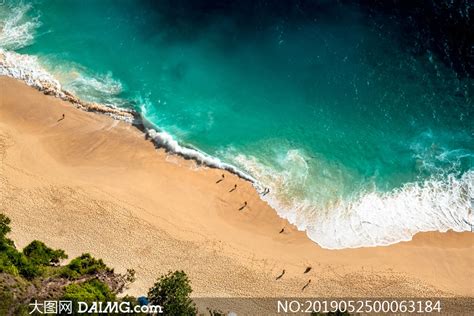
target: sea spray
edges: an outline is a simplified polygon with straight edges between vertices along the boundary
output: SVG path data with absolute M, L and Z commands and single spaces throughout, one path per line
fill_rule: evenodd
M 54 96 L 70 102 L 78 107 L 88 111 L 92 111 L 102 113 L 112 117 L 130 122 L 134 121 L 135 114 L 132 110 L 109 107 L 100 104 L 82 101 L 73 94 L 63 89 L 59 81 L 47 71 L 43 67 L 39 62 L 36 56 L 25 55 L 7 51 L 0 49 L 0 75 L 11 77 L 23 81 L 28 85 L 37 89 L 48 95 Z
M 33 43 L 35 30 L 40 26 L 39 15 L 32 18 L 27 18 L 27 13 L 32 9 L 32 5 L 21 5 L 13 8 L 12 7 L 10 12 L 5 12 L 0 11 L 0 13 L 9 14 L 2 22 L 1 15 L 0 18 L 0 29 L 0 48 L 11 50 L 16 50 L 27 46 Z M 7 10 L 5 3 L 0 9 Z
M 218 168 L 231 172 L 246 180 L 256 183 L 255 179 L 231 165 L 224 163 L 217 158 L 196 149 L 181 146 L 172 136 L 154 125 L 134 111 L 123 107 L 128 102 L 118 97 L 122 90 L 122 84 L 114 79 L 110 73 L 104 76 L 93 76 L 82 66 L 73 64 L 56 69 L 56 76 L 51 74 L 51 70 L 46 70 L 43 63 L 41 63 L 38 57 L 9 51 L 25 47 L 34 41 L 34 32 L 40 24 L 37 17 L 25 21 L 27 12 L 33 8 L 29 5 L 13 8 L 5 20 L 3 27 L 0 33 L 0 74 L 20 80 L 46 94 L 58 97 L 86 110 L 98 112 L 132 123 L 147 124 L 146 132 L 157 146 L 164 148 L 169 151 L 189 159 L 193 159 L 206 166 Z M 58 76 L 66 81 L 67 91 L 56 78 Z M 81 95 L 80 99 L 75 95 Z M 67 69 L 66 74 L 63 69 Z
M 286 219 L 300 230 L 306 232 L 308 237 L 324 248 L 333 249 L 382 246 L 410 240 L 417 232 L 436 231 L 445 232 L 449 230 L 459 232 L 472 230 L 474 226 L 474 171 L 469 171 L 460 176 L 452 174 L 438 178 L 434 177 L 421 182 L 407 183 L 401 187 L 388 192 L 371 191 L 360 192 L 358 196 L 325 204 L 306 198 L 287 198 L 296 195 L 287 191 L 295 189 L 288 186 L 289 181 L 295 181 L 290 172 L 276 172 L 253 157 L 238 155 L 234 158 L 235 163 L 250 171 L 266 187 L 270 188 L 270 193 L 261 197 L 275 209 L 280 216 Z M 300 170 L 302 179 L 306 176 L 305 170 Z M 288 159 L 295 155 L 295 151 L 290 151 Z
M 34 56 L 24 55 L 13 52 L 5 51 L 0 48 L 0 75 L 8 76 L 23 81 L 30 86 L 37 88 L 38 90 L 45 91 L 58 97 L 64 97 L 61 85 L 51 74 L 42 67 L 38 61 L 38 58 Z
M 95 103 L 90 103 L 82 101 L 71 93 L 64 90 L 58 80 L 42 67 L 37 57 L 0 50 L 0 75 L 8 76 L 23 81 L 30 86 L 34 87 L 47 94 L 52 95 L 71 102 L 82 107 L 87 110 L 108 114 L 114 118 L 124 120 L 132 123 L 139 115 L 131 110 L 115 107 L 110 107 Z M 223 169 L 235 174 L 244 179 L 256 184 L 256 182 L 251 176 L 239 170 L 235 167 L 205 153 L 196 149 L 181 146 L 171 135 L 164 131 L 158 131 L 154 128 L 146 128 L 147 134 L 157 146 L 188 159 L 192 159 L 199 163 L 209 167 Z M 140 119 L 140 123 L 146 122 L 146 119 Z M 153 126 L 148 121 L 147 126 Z M 100 82 L 96 80 L 92 82 Z
M 451 175 L 443 179 L 430 179 L 420 183 L 408 183 L 399 188 L 387 193 L 373 192 L 367 192 L 354 201 L 341 203 L 327 212 L 319 212 L 310 224 L 306 224 L 305 230 L 310 238 L 326 248 L 333 249 L 364 247 L 393 244 L 402 241 L 408 241 L 418 232 L 436 231 L 445 232 L 449 230 L 459 232 L 472 230 L 474 223 L 473 211 L 474 191 L 474 172 L 469 171 L 460 178 Z
M 147 134 L 159 148 L 163 148 L 170 152 L 181 156 L 188 159 L 192 159 L 199 163 L 209 167 L 217 168 L 228 171 L 244 179 L 253 183 L 257 186 L 259 185 L 254 178 L 240 170 L 234 166 L 223 162 L 219 159 L 196 149 L 182 146 L 171 135 L 164 131 L 158 131 L 152 128 L 147 128 Z

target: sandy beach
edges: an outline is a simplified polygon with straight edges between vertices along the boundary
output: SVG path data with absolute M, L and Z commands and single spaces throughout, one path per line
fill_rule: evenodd
M 190 277 L 195 297 L 342 296 L 375 296 L 379 297 L 426 296 L 474 296 L 474 233 L 419 233 L 412 241 L 384 247 L 338 250 L 324 250 L 278 216 L 258 195 L 250 183 L 222 170 L 207 168 L 156 148 L 137 127 L 104 115 L 78 110 L 69 103 L 44 94 L 12 78 L 0 77 L 0 210 L 12 219 L 12 238 L 21 248 L 34 239 L 42 240 L 52 247 L 62 248 L 72 257 L 88 251 L 121 273 L 128 268 L 136 269 L 137 280 L 127 292 L 134 295 L 143 295 L 159 275 L 170 270 L 183 269 Z M 303 292 L 302 288 L 311 278 L 311 283 Z M 223 173 L 226 179 L 216 185 Z M 245 200 L 248 206 L 239 211 Z M 229 193 L 236 183 L 238 189 Z M 312 267 L 311 271 L 304 273 L 306 267 Z M 276 280 L 284 269 L 286 274 Z

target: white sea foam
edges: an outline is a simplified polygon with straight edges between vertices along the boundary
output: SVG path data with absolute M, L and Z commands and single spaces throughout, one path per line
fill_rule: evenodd
M 0 74 L 21 80 L 27 84 L 40 90 L 61 98 L 67 99 L 72 95 L 67 95 L 60 83 L 53 75 L 44 68 L 36 56 L 32 56 L 4 50 L 0 48 Z M 218 168 L 232 172 L 249 181 L 255 182 L 255 179 L 231 165 L 223 162 L 217 158 L 209 155 L 196 149 L 182 146 L 169 134 L 164 131 L 157 131 L 144 117 L 143 121 L 148 126 L 147 133 L 159 147 L 163 147 L 171 152 L 196 161 L 210 167 Z M 77 88 L 72 90 L 82 90 L 87 89 L 88 93 L 99 100 L 99 94 L 102 102 L 105 94 L 110 96 L 109 100 L 121 92 L 122 88 L 121 83 L 113 79 L 111 75 L 94 78 L 77 73 L 77 77 L 72 80 L 72 87 Z M 129 116 L 122 116 L 118 113 L 111 112 L 106 113 L 116 118 L 126 120 L 131 122 Z M 110 104 L 106 103 L 107 106 L 120 109 L 120 103 L 124 101 L 118 98 Z M 89 109 L 101 111 L 104 108 L 95 108 L 100 105 L 96 105 Z M 93 97 L 91 101 L 96 101 Z
M 7 5 L 0 7 L 0 75 L 6 75 L 24 81 L 29 85 L 53 95 L 64 98 L 64 89 L 71 92 L 75 95 L 80 95 L 85 101 L 99 103 L 111 107 L 119 109 L 124 105 L 125 101 L 117 96 L 122 92 L 122 84 L 113 78 L 112 73 L 102 74 L 92 74 L 80 65 L 71 65 L 65 64 L 60 67 L 55 65 L 46 70 L 47 61 L 40 62 L 39 57 L 14 52 L 14 50 L 27 46 L 34 42 L 35 31 L 40 25 L 38 16 L 32 17 L 27 15 L 32 9 L 31 4 L 23 5 L 21 3 L 15 7 Z M 62 86 L 57 78 L 61 78 Z
M 34 34 L 35 30 L 40 24 L 37 18 L 29 18 L 25 15 L 32 9 L 31 5 L 20 5 L 12 7 L 6 5 L 2 7 L 2 16 L 3 22 L 0 26 L 0 74 L 18 79 L 23 81 L 29 85 L 41 90 L 47 90 L 57 96 L 63 97 L 60 83 L 47 71 L 41 66 L 37 57 L 18 53 L 11 51 L 30 45 L 34 40 Z
M 326 249 L 336 249 L 386 245 L 409 240 L 418 232 L 433 231 L 444 232 L 450 230 L 459 232 L 472 230 L 474 222 L 473 212 L 474 194 L 474 173 L 471 169 L 460 178 L 453 175 L 446 176 L 442 179 L 430 179 L 420 183 L 407 183 L 403 187 L 384 193 L 374 191 L 365 193 L 351 201 L 339 201 L 330 205 L 322 205 L 316 201 L 312 201 L 307 198 L 292 198 L 287 195 L 287 184 L 294 181 L 292 171 L 277 172 L 262 164 L 255 158 L 242 155 L 236 155 L 235 162 L 241 165 L 258 179 L 262 181 L 263 185 L 270 188 L 270 193 L 262 197 L 276 210 L 281 217 L 288 219 L 290 223 L 295 224 L 299 230 L 306 231 L 308 237 Z M 301 177 L 305 177 L 305 171 L 299 167 Z M 286 156 L 295 155 L 295 151 Z
M 45 70 L 39 62 L 37 57 L 13 52 L 0 49 L 0 75 L 3 75 L 18 79 L 23 81 L 30 86 L 32 86 L 42 91 L 47 90 L 51 93 L 59 97 L 63 97 L 64 95 L 61 85 L 49 72 Z
M 126 107 L 127 101 L 120 97 L 123 90 L 123 86 L 121 82 L 113 77 L 112 73 L 100 74 L 96 73 L 92 73 L 86 69 L 77 66 L 75 67 L 66 67 L 68 75 L 62 73 L 58 75 L 59 79 L 64 77 L 64 80 L 61 80 L 65 89 L 72 92 L 76 95 L 80 96 L 85 101 L 103 104 L 110 107 L 119 108 Z
M 197 149 L 181 146 L 171 135 L 164 131 L 158 131 L 153 128 L 147 128 L 147 134 L 154 142 L 158 147 L 162 147 L 171 152 L 179 155 L 185 158 L 192 159 L 207 166 L 215 168 L 223 169 L 233 173 L 247 180 L 256 183 L 255 179 L 249 175 L 243 172 L 234 166 L 223 162 L 216 157 L 211 156 Z
M 14 50 L 28 46 L 34 41 L 34 33 L 36 29 L 40 24 L 38 17 L 33 18 L 29 18 L 25 15 L 32 9 L 31 5 L 22 5 L 11 8 L 4 6 L 4 8 L 12 11 L 6 12 L 6 16 L 0 26 L 0 48 L 11 50 Z
M 72 84 L 74 86 L 86 86 L 90 87 L 95 91 L 101 94 L 105 94 L 116 95 L 120 94 L 122 91 L 122 84 L 118 80 L 114 79 L 111 73 L 108 73 L 104 75 L 88 76 L 82 75 L 77 78 Z

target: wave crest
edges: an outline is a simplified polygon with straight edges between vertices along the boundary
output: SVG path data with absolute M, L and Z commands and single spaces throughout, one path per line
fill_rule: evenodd
M 381 246 L 409 240 L 418 232 L 435 231 L 445 232 L 449 230 L 459 232 L 472 230 L 474 223 L 473 207 L 474 203 L 474 171 L 470 170 L 460 177 L 451 174 L 440 179 L 432 178 L 420 183 L 408 183 L 401 187 L 385 193 L 374 191 L 368 192 L 350 200 L 340 200 L 326 205 L 308 198 L 288 194 L 288 183 L 296 180 L 298 185 L 304 183 L 307 174 L 302 167 L 301 159 L 295 151 L 289 151 L 286 159 L 291 163 L 284 172 L 277 172 L 259 162 L 256 158 L 238 154 L 233 160 L 261 181 L 264 186 L 271 188 L 270 193 L 261 197 L 282 217 L 286 219 L 300 230 L 305 231 L 310 239 L 327 249 L 336 249 Z M 300 180 L 294 176 L 294 168 L 299 169 Z
M 306 227 L 307 234 L 310 238 L 326 248 L 339 248 L 387 245 L 410 240 L 417 232 L 436 231 L 444 232 L 451 230 L 458 232 L 471 230 L 474 223 L 472 208 L 474 199 L 474 172 L 469 171 L 460 178 L 450 175 L 442 180 L 433 179 L 427 180 L 422 183 L 409 183 L 400 188 L 384 194 L 373 192 L 364 195 L 356 201 L 342 204 L 332 209 L 323 216 L 319 216 Z
M 76 70 L 77 66 L 67 70 L 73 76 L 63 76 L 68 78 L 63 81 L 65 89 L 72 92 L 76 95 L 80 96 L 85 101 L 103 104 L 110 107 L 117 108 L 126 107 L 128 102 L 119 96 L 123 92 L 123 87 L 122 83 L 113 77 L 112 73 L 102 74 L 96 74 L 81 68 Z
M 256 184 L 256 180 L 254 178 L 238 169 L 234 166 L 223 162 L 219 159 L 215 157 L 209 155 L 197 149 L 181 146 L 171 135 L 164 131 L 158 131 L 152 128 L 147 128 L 146 132 L 149 137 L 153 140 L 155 144 L 159 147 L 188 159 L 192 159 L 207 166 L 221 169 L 226 170 L 239 176 L 244 179 L 249 181 Z M 150 125 L 149 123 L 146 125 Z
M 137 115 L 134 111 L 116 107 L 116 108 L 107 106 L 97 103 L 84 101 L 78 98 L 73 94 L 63 89 L 59 81 L 51 74 L 43 68 L 36 56 L 25 55 L 7 51 L 0 49 L 0 75 L 11 77 L 23 81 L 28 85 L 34 87 L 46 94 L 55 96 L 62 99 L 70 102 L 76 106 L 85 110 L 102 113 L 113 117 L 117 119 L 133 122 Z
M 40 26 L 39 17 L 31 18 L 27 18 L 26 15 L 32 9 L 31 5 L 25 5 L 12 8 L 5 19 L 0 31 L 0 47 L 9 50 L 16 50 L 31 45 L 34 41 L 34 36 L 35 30 Z
M 36 56 L 25 55 L 7 51 L 0 49 L 0 75 L 12 77 L 23 81 L 27 84 L 43 91 L 47 91 L 52 94 L 58 97 L 64 97 L 61 85 L 52 75 L 41 66 Z

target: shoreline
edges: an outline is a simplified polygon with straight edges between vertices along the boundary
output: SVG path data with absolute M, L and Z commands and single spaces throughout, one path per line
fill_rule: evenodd
M 0 70 L 0 74 L 24 82 L 29 86 L 34 88 L 46 95 L 54 96 L 62 100 L 70 103 L 75 107 L 84 111 L 107 115 L 115 119 L 129 123 L 137 128 L 159 148 L 163 148 L 185 159 L 192 159 L 209 167 L 224 170 L 234 174 L 256 185 L 257 181 L 251 176 L 232 165 L 221 161 L 216 157 L 214 157 L 198 149 L 180 145 L 174 138 L 149 121 L 142 117 L 140 113 L 132 109 L 113 107 L 93 102 L 88 102 L 81 99 L 72 93 L 63 89 L 59 81 L 54 78 L 48 71 L 44 70 L 36 60 L 36 56 L 31 56 L 8 51 L 0 50 Z M 34 66 L 26 67 L 17 64 L 17 60 L 22 58 L 31 59 Z
M 474 296 L 471 284 L 474 274 L 470 266 L 474 258 L 474 235 L 468 232 L 458 233 L 417 233 L 411 241 L 381 247 L 335 250 L 323 249 L 274 212 L 259 196 L 249 182 L 225 171 L 204 167 L 155 147 L 136 127 L 103 115 L 78 110 L 69 103 L 36 90 L 15 79 L 0 77 L 1 96 L 0 101 L 0 182 L 0 207 L 12 220 L 12 237 L 21 247 L 33 239 L 42 240 L 53 247 L 65 249 L 72 257 L 88 251 L 119 271 L 131 268 L 137 270 L 137 280 L 128 293 L 142 294 L 159 274 L 171 269 L 184 269 L 191 278 L 195 296 L 342 296 L 349 292 L 356 296 L 400 297 L 407 296 Z M 216 184 L 222 173 L 227 173 L 224 183 Z M 237 183 L 239 189 L 231 194 L 227 189 Z M 237 209 L 247 200 L 249 206 L 242 212 Z M 311 286 L 302 291 L 302 287 L 310 279 L 314 280 Z M 282 270 L 286 271 L 284 279 L 275 280 Z M 308 274 L 302 272 L 309 266 L 313 268 Z M 64 121 L 58 121 L 62 113 L 66 114 Z
M 217 157 L 208 154 L 195 147 L 182 145 L 171 135 L 145 118 L 136 110 L 111 106 L 82 100 L 69 91 L 63 89 L 60 82 L 51 74 L 41 66 L 36 56 L 21 54 L 0 49 L 0 74 L 22 81 L 46 95 L 53 96 L 69 103 L 78 109 L 88 112 L 105 115 L 127 123 L 141 131 L 146 139 L 152 142 L 158 150 L 162 149 L 186 160 L 192 160 L 207 167 L 229 172 L 243 179 L 252 183 L 260 198 L 272 208 L 276 214 L 286 220 L 290 220 L 292 224 L 296 226 L 318 245 L 323 244 L 325 249 L 355 249 L 359 248 L 387 246 L 411 240 L 417 233 L 454 231 L 458 232 L 468 231 L 453 224 L 442 227 L 438 226 L 424 227 L 416 226 L 416 229 L 406 229 L 406 227 L 398 227 L 398 232 L 409 232 L 389 240 L 379 240 L 371 242 L 366 240 L 360 240 L 354 244 L 348 244 L 347 240 L 341 244 L 334 245 L 314 236 L 314 231 L 308 223 L 303 225 L 287 214 L 283 214 L 286 207 L 281 205 L 278 199 L 269 195 L 262 194 L 266 186 L 235 165 L 223 162 Z M 414 185 L 415 189 L 423 190 L 430 186 L 429 179 L 420 186 Z M 390 194 L 377 197 L 383 202 L 386 197 L 390 198 Z M 348 235 L 356 239 L 364 233 L 363 231 L 355 235 Z M 466 178 L 472 177 L 473 174 L 468 172 Z M 460 184 L 454 183 L 453 188 Z M 451 219 L 455 224 L 457 219 Z M 340 234 L 336 239 L 342 239 Z M 344 214 L 333 214 L 339 216 Z M 464 175 L 461 181 L 465 180 Z M 464 181 L 461 185 L 466 184 Z M 356 200 L 360 202 L 364 200 Z M 432 207 L 436 207 L 435 203 Z M 352 224 L 347 222 L 344 224 Z

